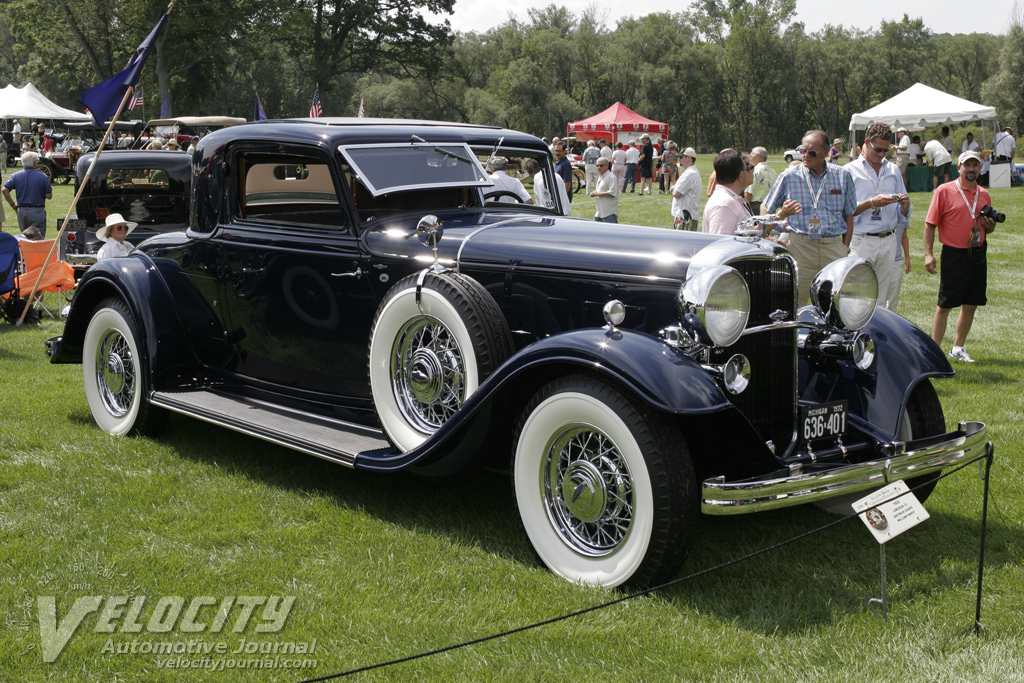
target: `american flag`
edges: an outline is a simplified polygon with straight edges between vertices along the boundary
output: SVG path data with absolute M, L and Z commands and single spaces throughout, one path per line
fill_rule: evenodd
M 357 117 L 361 118 L 365 117 L 365 111 L 364 100 L 362 97 L 361 99 L 358 111 Z
M 129 101 L 128 105 L 128 109 L 132 110 L 144 104 L 143 93 L 142 87 L 141 86 L 134 91 L 133 95 Z
M 318 83 L 315 87 L 309 115 L 312 118 L 317 118 L 322 116 L 322 111 L 321 102 L 318 90 Z

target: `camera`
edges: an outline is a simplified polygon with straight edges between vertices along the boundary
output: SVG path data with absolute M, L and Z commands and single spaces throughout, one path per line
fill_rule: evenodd
M 984 216 L 989 218 L 998 223 L 1003 223 L 1006 219 L 1006 215 L 996 210 L 990 205 L 986 205 L 979 211 L 979 216 Z

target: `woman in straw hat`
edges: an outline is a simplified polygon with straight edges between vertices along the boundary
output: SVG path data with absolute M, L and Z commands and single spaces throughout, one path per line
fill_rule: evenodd
M 110 258 L 126 256 L 134 250 L 134 245 L 124 241 L 127 235 L 136 227 L 137 223 L 125 221 L 120 213 L 114 213 L 107 216 L 104 226 L 97 230 L 97 238 L 105 243 L 97 253 L 97 262 Z

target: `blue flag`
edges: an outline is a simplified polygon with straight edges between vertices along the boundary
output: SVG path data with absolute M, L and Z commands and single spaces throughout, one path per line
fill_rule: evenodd
M 165 118 L 171 93 L 169 89 L 166 96 L 161 109 L 160 118 Z
M 156 40 L 166 23 L 168 14 L 165 12 L 150 33 L 138 47 L 123 71 L 93 87 L 81 96 L 78 101 L 87 107 L 93 119 L 94 124 L 99 127 L 114 116 L 125 93 L 129 88 L 133 88 L 138 84 L 142 70 Z
M 256 94 L 255 99 L 255 110 L 253 119 L 254 121 L 265 120 L 268 118 L 267 117 L 259 99 L 258 94 Z

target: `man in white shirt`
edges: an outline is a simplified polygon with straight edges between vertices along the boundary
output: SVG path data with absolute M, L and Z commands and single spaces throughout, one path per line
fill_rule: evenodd
M 1016 144 L 1011 127 L 1006 126 L 1001 133 L 997 133 L 994 139 L 994 149 L 995 161 L 1010 162 L 1015 155 Z
M 596 187 L 597 182 L 599 177 L 599 173 L 596 165 L 597 161 L 601 156 L 600 151 L 597 149 L 596 144 L 593 140 L 589 140 L 582 156 L 585 168 L 586 193 L 590 194 L 592 184 Z
M 625 174 L 621 189 L 624 194 L 627 184 L 631 184 L 631 193 L 635 192 L 635 186 L 639 160 L 640 156 L 640 149 L 632 142 L 626 147 Z
M 621 142 L 617 142 L 615 146 L 616 148 L 612 155 L 612 171 L 620 185 L 624 187 L 624 183 L 626 163 L 627 154 Z
M 773 184 L 778 176 L 778 172 L 771 168 L 767 162 L 768 151 L 762 146 L 752 148 L 749 161 L 754 165 L 751 184 L 746 188 L 744 195 L 754 214 L 760 214 L 761 204 L 769 193 Z
M 494 190 L 485 190 L 485 195 L 492 192 L 506 192 L 511 193 L 520 199 L 521 203 L 533 204 L 533 200 L 529 193 L 518 179 L 508 176 L 505 171 L 508 161 L 506 157 L 494 156 L 488 162 L 488 168 L 490 172 L 490 178 L 494 184 Z M 516 203 L 514 196 L 504 195 L 492 200 L 503 203 Z
M 948 126 L 943 126 L 941 130 L 942 130 L 942 137 L 941 144 L 947 151 L 950 155 L 951 160 L 952 159 L 953 149 L 953 142 L 950 136 L 950 131 Z
M 979 147 L 978 143 L 974 141 L 973 133 L 967 133 L 966 138 L 962 144 L 961 152 L 972 151 L 977 151 Z
M 617 217 L 618 213 L 618 197 L 620 192 L 616 178 L 610 169 L 610 162 L 602 157 L 596 163 L 599 173 L 599 177 L 594 191 L 588 194 L 596 200 L 596 211 L 594 220 L 597 222 L 618 223 Z
M 699 171 L 695 167 L 696 151 L 691 147 L 687 147 L 682 154 L 679 166 L 683 169 L 679 178 L 671 190 L 672 198 L 671 213 L 673 217 L 675 229 L 694 231 L 697 229 L 697 219 L 700 213 L 700 203 L 703 185 Z
M 911 139 L 905 127 L 898 127 L 896 133 L 898 140 L 898 144 L 896 154 L 896 162 L 904 182 L 904 186 L 906 186 L 906 171 L 910 164 L 911 159 L 910 154 Z
M 606 139 L 602 138 L 599 142 L 601 156 L 607 159 L 611 162 L 612 161 L 613 151 L 611 147 L 607 143 Z
M 892 134 L 887 124 L 875 123 L 867 129 L 861 157 L 845 166 L 853 179 L 858 203 L 853 218 L 853 236 L 850 243 L 850 253 L 866 260 L 873 266 L 878 280 L 879 305 L 895 310 L 895 300 L 890 303 L 887 298 L 891 281 L 895 273 L 897 250 L 900 246 L 899 240 L 909 249 L 908 236 L 900 228 L 909 218 L 911 206 L 899 168 L 885 159 L 892 142 Z M 941 143 L 933 140 L 940 148 Z
M 949 178 L 952 158 L 950 153 L 939 140 L 932 140 L 925 144 L 924 151 L 925 155 L 930 161 L 934 169 L 933 182 L 933 190 L 941 183 L 949 182 Z M 940 183 L 939 178 L 941 177 L 945 178 Z
M 746 162 L 739 151 L 729 148 L 719 153 L 714 160 L 714 167 L 717 181 L 715 189 L 705 205 L 702 223 L 702 231 L 708 233 L 733 235 L 739 223 L 751 217 L 751 213 L 741 194 L 748 183 L 750 173 L 755 167 Z

